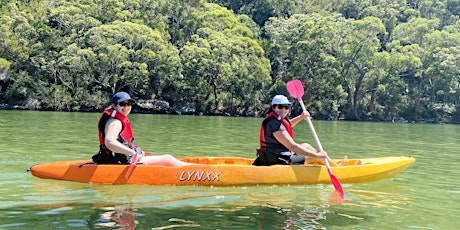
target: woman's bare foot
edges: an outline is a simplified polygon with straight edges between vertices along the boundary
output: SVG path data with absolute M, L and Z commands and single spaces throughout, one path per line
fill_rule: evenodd
M 346 163 L 348 159 L 347 155 L 346 154 L 341 162 L 340 160 L 339 166 L 344 166 Z

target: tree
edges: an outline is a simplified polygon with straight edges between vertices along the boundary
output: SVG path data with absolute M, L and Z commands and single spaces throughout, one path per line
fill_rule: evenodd
M 334 119 L 339 116 L 338 111 L 343 98 L 343 90 L 340 89 L 340 82 L 338 77 L 338 63 L 331 52 L 332 48 L 331 37 L 335 30 L 335 18 L 322 16 L 318 14 L 310 15 L 295 15 L 288 19 L 278 19 L 272 18 L 268 24 L 264 27 L 267 35 L 270 40 L 269 55 L 272 61 L 273 71 L 272 76 L 276 85 L 278 81 L 286 82 L 292 79 L 298 79 L 303 82 L 306 93 L 304 99 L 312 115 L 330 119 Z
M 98 62 L 95 67 L 93 75 L 96 79 L 94 81 L 98 83 L 101 87 L 111 89 L 112 94 L 122 88 L 127 87 L 137 95 L 146 96 L 153 98 L 157 96 L 160 98 L 164 97 L 168 98 L 170 93 L 176 92 L 175 85 L 176 79 L 181 77 L 179 69 L 180 64 L 177 50 L 168 41 L 168 36 L 161 31 L 152 29 L 144 25 L 128 22 L 115 21 L 111 24 L 95 27 L 88 31 L 87 44 L 97 55 Z
M 280 70 L 286 71 L 281 78 L 285 81 L 295 78 L 302 80 L 306 86 L 307 103 L 318 109 L 322 113 L 337 118 L 340 108 L 349 110 L 348 114 L 355 119 L 360 119 L 359 113 L 360 103 L 369 91 L 362 87 L 370 85 L 365 81 L 374 81 L 368 73 L 374 69 L 373 63 L 380 48 L 378 36 L 385 33 L 385 29 L 380 20 L 374 17 L 368 17 L 361 20 L 345 19 L 339 16 L 333 17 L 324 17 L 315 14 L 310 16 L 302 15 L 295 15 L 288 19 L 273 19 L 264 27 L 274 46 L 280 47 L 272 50 L 280 51 L 276 56 L 282 61 L 278 65 Z M 342 101 L 345 95 L 348 99 L 348 103 Z
M 7 103 L 19 103 L 32 100 L 35 93 L 36 89 L 44 79 L 39 75 L 34 75 L 39 72 L 40 68 L 35 61 L 34 57 L 40 54 L 44 46 L 40 39 L 42 34 L 46 34 L 47 27 L 43 25 L 41 21 L 44 11 L 39 7 L 37 7 L 34 3 L 30 11 L 21 10 L 20 5 L 15 2 L 11 2 L 1 7 L 6 13 L 0 16 L 0 56 L 8 61 L 11 74 L 8 79 L 4 96 Z
M 351 114 L 354 119 L 360 119 L 360 112 L 359 114 L 360 103 L 368 90 L 362 87 L 366 86 L 365 81 L 376 81 L 368 78 L 377 76 L 368 73 L 379 66 L 371 65 L 376 62 L 379 56 L 377 54 L 380 47 L 378 36 L 385 33 L 385 29 L 380 19 L 373 17 L 368 17 L 361 20 L 345 20 L 337 26 L 338 31 L 333 38 L 335 45 L 333 52 L 336 52 L 336 57 L 341 64 L 340 75 L 343 79 L 342 85 L 348 94 Z
M 191 39 L 181 50 L 182 63 L 184 67 L 184 75 L 190 77 L 185 84 L 192 102 L 205 110 L 220 111 L 227 111 L 233 107 L 233 112 L 238 109 L 243 110 L 254 109 L 264 97 L 256 91 L 263 89 L 269 80 L 269 62 L 264 56 L 263 50 L 252 38 L 252 32 L 245 26 L 241 24 L 231 12 L 214 4 L 205 4 L 205 10 L 198 18 L 202 25 Z

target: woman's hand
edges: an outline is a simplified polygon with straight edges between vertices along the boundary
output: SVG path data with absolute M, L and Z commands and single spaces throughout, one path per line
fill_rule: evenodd
M 302 119 L 306 120 L 307 119 L 311 119 L 311 116 L 309 112 L 308 111 L 304 111 L 300 116 L 302 117 Z
M 323 155 L 324 156 L 320 158 L 325 159 L 329 162 L 330 165 L 335 166 L 341 166 L 338 163 L 333 160 L 328 156 L 327 152 L 323 151 L 317 150 L 318 153 Z
M 144 156 L 144 151 L 140 151 L 138 154 L 137 158 L 137 162 L 139 162 Z
M 327 156 L 327 152 L 319 150 L 317 150 L 318 158 L 325 159 L 329 159 L 328 154 Z
M 140 161 L 143 157 L 144 155 L 144 151 L 140 150 L 137 146 L 134 150 L 134 153 L 137 154 L 136 163 Z

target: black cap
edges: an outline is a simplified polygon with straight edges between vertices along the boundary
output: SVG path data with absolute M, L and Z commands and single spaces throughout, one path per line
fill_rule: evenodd
M 128 93 L 124 92 L 119 92 L 115 94 L 112 99 L 113 104 L 116 104 L 123 101 L 133 101 L 131 102 L 136 103 L 136 101 L 132 99 Z

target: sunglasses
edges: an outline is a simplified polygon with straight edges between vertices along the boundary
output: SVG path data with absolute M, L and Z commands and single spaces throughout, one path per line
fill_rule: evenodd
M 276 107 L 280 110 L 284 109 L 283 108 L 287 110 L 291 109 L 290 108 L 290 105 L 277 105 Z
M 126 106 L 131 106 L 134 104 L 131 102 L 119 102 L 118 105 L 123 107 Z

